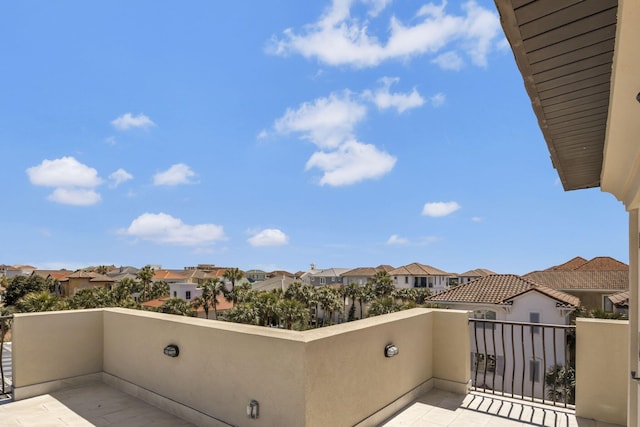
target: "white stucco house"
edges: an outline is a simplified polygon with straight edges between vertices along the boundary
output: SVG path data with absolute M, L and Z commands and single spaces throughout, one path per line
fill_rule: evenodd
M 395 288 L 428 288 L 435 292 L 443 291 L 449 288 L 449 280 L 456 277 L 454 273 L 449 273 L 431 266 L 414 262 L 414 263 L 397 268 L 388 272 L 392 278 Z
M 202 289 L 198 288 L 198 283 L 180 282 L 176 283 L 169 283 L 170 295 L 171 298 L 179 298 L 191 302 L 197 297 L 202 295 Z
M 579 298 L 538 284 L 516 275 L 508 274 L 494 274 L 463 284 L 431 297 L 429 301 L 451 309 L 468 310 L 471 318 L 502 321 L 506 323 L 470 322 L 472 380 L 476 386 L 527 396 L 542 397 L 544 373 L 555 365 L 566 365 L 571 354 L 566 350 L 570 338 L 566 329 L 561 326 L 569 325 L 569 316 L 580 304 Z M 559 326 L 533 326 L 534 323 Z

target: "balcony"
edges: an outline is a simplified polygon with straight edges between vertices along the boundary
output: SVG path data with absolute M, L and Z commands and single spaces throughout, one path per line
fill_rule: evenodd
M 0 417 L 20 423 L 26 415 L 40 414 L 40 421 L 79 417 L 90 425 L 106 425 L 126 415 L 119 406 L 123 400 L 139 409 L 126 412 L 139 425 L 167 414 L 186 422 L 181 425 L 242 426 L 338 426 L 459 425 L 473 418 L 478 425 L 511 425 L 534 424 L 539 417 L 567 421 L 548 425 L 600 425 L 604 422 L 624 424 L 626 419 L 626 365 L 628 325 L 624 322 L 586 320 L 578 322 L 576 414 L 570 409 L 550 407 L 469 391 L 471 383 L 471 352 L 468 312 L 451 310 L 417 309 L 304 332 L 257 327 L 122 309 L 100 309 L 15 315 L 13 333 L 13 402 L 0 406 Z M 180 349 L 177 357 L 169 357 L 163 350 L 171 343 Z M 388 343 L 396 346 L 400 353 L 389 358 L 384 352 Z M 247 415 L 251 401 L 257 402 L 256 419 Z M 63 414 L 42 412 L 43 408 L 60 410 Z

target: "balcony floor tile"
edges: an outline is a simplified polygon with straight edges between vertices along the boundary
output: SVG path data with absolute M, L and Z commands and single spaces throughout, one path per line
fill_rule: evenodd
M 161 426 L 192 427 L 193 425 L 160 409 L 100 382 L 93 382 L 57 391 L 49 394 L 0 405 L 0 425 L 8 427 L 49 426 L 53 427 L 62 426 L 93 426 L 98 427 L 121 426 L 142 427 Z
M 538 426 L 561 427 L 622 427 L 615 425 L 576 417 L 573 410 L 506 398 L 475 392 L 466 395 L 462 395 L 435 389 L 416 400 L 382 424 L 383 427 L 417 427 L 436 426 L 459 427 L 523 427 Z

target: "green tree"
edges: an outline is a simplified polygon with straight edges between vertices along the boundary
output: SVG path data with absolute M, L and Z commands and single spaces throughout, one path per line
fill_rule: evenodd
M 99 274 L 106 275 L 110 270 L 108 266 L 104 265 L 99 265 L 101 266 L 96 267 L 95 272 Z
M 257 309 L 250 303 L 239 303 L 226 313 L 223 320 L 231 322 L 247 324 L 258 325 L 259 323 L 259 318 Z
M 238 268 L 230 268 L 224 271 L 223 277 L 227 280 L 231 282 L 231 291 L 234 303 L 236 301 L 234 292 L 236 283 L 244 277 L 244 273 Z
M 575 404 L 575 388 L 576 384 L 575 375 L 575 369 L 572 367 L 567 367 L 557 364 L 548 369 L 545 375 L 545 383 L 547 390 L 547 398 L 557 402 L 562 402 L 570 404 Z
M 45 291 L 49 291 L 50 283 L 45 279 L 36 275 L 25 276 L 19 275 L 12 278 L 6 289 L 4 304 L 8 306 L 15 305 L 18 300 L 31 293 L 39 293 Z
M 68 307 L 72 309 L 87 309 L 109 307 L 118 307 L 119 303 L 114 298 L 115 293 L 105 287 L 100 287 L 96 288 L 79 289 L 73 296 L 67 298 Z
M 180 298 L 171 298 L 164 302 L 163 305 L 158 308 L 158 312 L 169 314 L 195 317 L 195 312 L 192 306 L 186 301 Z
M 30 293 L 24 296 L 17 301 L 16 300 L 15 307 L 17 312 L 39 312 L 63 310 L 66 307 L 59 297 L 50 294 L 47 290 Z
M 333 318 L 336 311 L 340 310 L 341 306 L 341 298 L 339 292 L 335 289 L 328 286 L 323 286 L 318 288 L 317 299 L 318 297 L 318 302 L 323 311 L 322 326 L 324 326 L 328 317 L 329 320 L 329 324 L 333 324 Z
M 149 297 L 151 290 L 151 285 L 155 271 L 149 264 L 141 269 L 136 273 L 136 279 L 141 283 L 142 287 L 142 292 L 140 298 L 141 301 L 146 301 L 150 299 Z
M 368 282 L 365 286 L 360 289 L 358 296 L 358 300 L 360 308 L 360 318 L 363 319 L 363 308 L 365 304 L 371 301 L 375 298 L 375 294 L 372 282 Z
M 354 282 L 350 282 L 345 288 L 346 293 L 351 302 L 347 318 L 349 322 L 355 320 L 355 302 L 360 298 L 360 294 L 364 291 L 361 286 Z M 362 312 L 361 315 L 362 318 Z
M 309 316 L 309 309 L 298 301 L 294 300 L 282 299 L 277 302 L 275 309 L 276 313 L 286 329 L 292 330 L 296 324 L 300 325 L 302 329 L 306 329 L 308 316 Z
M 370 316 L 376 316 L 396 312 L 402 310 L 402 306 L 396 303 L 392 297 L 381 297 L 373 300 L 369 309 L 368 314 Z
M 392 279 L 387 272 L 383 270 L 377 271 L 372 279 L 373 289 L 374 294 L 378 298 L 389 297 L 395 289 Z

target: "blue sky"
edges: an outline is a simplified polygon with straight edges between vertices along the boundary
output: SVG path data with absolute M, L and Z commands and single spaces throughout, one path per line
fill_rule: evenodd
M 320 268 L 410 264 L 419 262 L 457 273 L 481 266 L 502 273 L 524 273 L 561 263 L 573 257 L 608 255 L 627 262 L 627 216 L 621 203 L 598 189 L 564 192 L 555 172 L 492 1 L 434 3 L 390 0 L 272 1 L 3 2 L 0 6 L 0 48 L 3 57 L 0 90 L 0 145 L 2 196 L 0 263 L 71 269 L 100 264 L 131 265 L 159 264 L 168 269 L 204 263 L 243 268 L 306 270 L 311 262 Z

